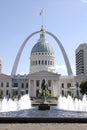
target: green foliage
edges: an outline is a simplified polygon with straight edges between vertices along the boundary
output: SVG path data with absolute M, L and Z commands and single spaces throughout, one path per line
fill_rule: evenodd
M 46 90 L 42 91 L 44 90 L 39 90 L 38 96 L 42 98 L 50 96 L 50 93 L 48 89 Z
M 87 81 L 83 81 L 85 82 L 81 82 L 80 87 L 81 90 L 80 91 L 83 95 L 86 94 L 87 96 Z
M 0 99 L 2 99 L 2 90 L 0 88 Z

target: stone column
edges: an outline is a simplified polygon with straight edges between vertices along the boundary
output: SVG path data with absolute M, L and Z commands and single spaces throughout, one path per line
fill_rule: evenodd
M 36 80 L 34 80 L 34 95 L 36 98 Z
M 39 89 L 41 89 L 42 80 L 40 80 L 40 84 Z
M 28 85 L 29 83 L 28 89 L 29 95 L 30 97 L 30 89 L 31 83 L 30 85 L 30 80 L 29 78 Z
M 58 87 L 57 85 L 58 89 L 58 98 L 60 96 L 61 92 L 60 93 L 61 84 L 58 83 L 58 81 L 57 81 Z
M 53 98 L 54 94 L 54 82 L 55 81 L 51 80 L 52 83 L 51 88 L 51 93 L 52 93 L 51 95 Z

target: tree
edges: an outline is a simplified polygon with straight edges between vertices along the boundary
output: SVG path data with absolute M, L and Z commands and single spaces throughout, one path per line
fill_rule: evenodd
M 87 81 L 83 81 L 85 82 L 81 82 L 80 87 L 80 91 L 83 95 L 86 94 L 87 96 Z
M 3 95 L 1 88 L 0 90 L 0 99 L 2 99 L 2 95 Z

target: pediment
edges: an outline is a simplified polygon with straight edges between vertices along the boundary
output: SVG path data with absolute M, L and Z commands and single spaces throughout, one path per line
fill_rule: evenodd
M 8 77 L 8 79 L 12 77 L 10 75 L 2 74 L 4 73 L 0 74 L 0 79 L 7 79 Z
M 60 75 L 59 74 L 47 71 L 39 71 L 41 72 L 37 72 L 29 74 L 29 77 L 42 77 L 40 78 L 45 77 L 54 77 L 59 78 Z

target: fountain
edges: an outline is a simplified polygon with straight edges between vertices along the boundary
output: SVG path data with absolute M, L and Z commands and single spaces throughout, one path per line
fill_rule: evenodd
M 0 100 L 0 112 L 7 112 L 14 111 L 18 111 L 26 109 L 30 109 L 31 107 L 31 102 L 29 96 L 30 95 L 25 95 L 21 97 L 20 100 L 14 99 L 16 100 L 8 99 L 4 98 L 1 102 Z M 27 104 L 27 105 L 26 106 L 26 104 Z
M 59 123 L 57 122 L 72 123 L 77 123 L 81 122 L 82 123 L 86 122 L 87 124 L 87 99 L 86 95 L 84 95 L 82 100 L 76 98 L 74 99 L 70 96 L 68 94 L 68 97 L 64 97 L 60 96 L 58 100 L 58 105 L 55 106 L 51 105 L 50 106 L 50 110 L 48 110 L 48 109 L 44 111 L 40 110 L 38 110 L 38 104 L 37 106 L 33 106 L 31 105 L 31 101 L 29 97 L 29 95 L 23 95 L 19 100 L 15 99 L 14 101 L 11 99 L 7 100 L 5 97 L 1 102 L 0 100 L 0 122 L 3 123 L 19 123 L 34 122 L 34 123 L 38 122 L 42 123 L 41 122 L 45 123 L 46 122 L 54 122 Z
M 72 97 L 68 95 L 68 97 L 64 97 L 60 96 L 58 102 L 58 108 L 64 110 L 73 111 L 77 111 L 81 112 L 79 111 L 86 112 L 87 112 L 87 98 L 85 94 L 82 99 L 83 100 L 79 99 L 76 98 L 74 100 Z
M 65 97 L 60 96 L 58 100 L 58 104 L 56 108 L 59 110 L 73 111 L 80 112 L 87 112 L 87 98 L 85 94 L 82 99 L 83 100 L 79 99 L 76 98 L 74 100 L 72 97 L 68 95 L 69 96 Z M 15 100 L 9 99 L 4 98 L 1 102 L 0 100 L 0 112 L 7 112 L 14 111 L 12 112 L 17 111 L 28 109 L 32 109 L 30 97 L 29 99 L 29 95 L 25 95 L 23 96 L 18 100 L 16 98 Z M 43 104 L 45 104 L 44 101 Z

